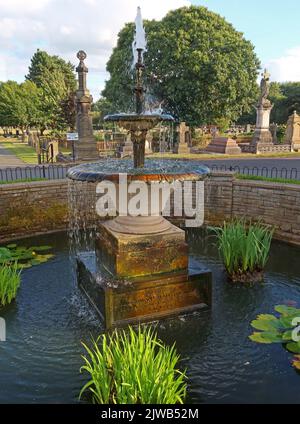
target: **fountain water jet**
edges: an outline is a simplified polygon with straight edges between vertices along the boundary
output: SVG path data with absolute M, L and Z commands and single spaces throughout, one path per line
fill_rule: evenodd
M 151 321 L 165 317 L 195 312 L 211 305 L 211 272 L 196 270 L 189 272 L 188 265 L 188 248 L 185 238 L 185 232 L 173 225 L 162 216 L 164 205 L 160 197 L 158 211 L 152 214 L 148 209 L 148 214 L 141 213 L 136 216 L 129 215 L 127 206 L 126 212 L 111 220 L 99 223 L 96 232 L 96 255 L 92 254 L 92 260 L 86 260 L 86 256 L 79 256 L 77 262 L 78 282 L 105 321 L 107 328 L 145 321 Z M 206 178 L 210 170 L 204 166 L 194 166 L 186 161 L 150 160 L 145 161 L 145 144 L 147 132 L 161 121 L 174 121 L 173 116 L 156 113 L 148 113 L 144 111 L 143 62 L 143 54 L 146 48 L 144 29 L 139 8 L 136 23 L 136 33 L 134 43 L 137 61 L 135 66 L 136 76 L 135 94 L 136 100 L 136 112 L 132 114 L 121 114 L 109 115 L 104 120 L 108 122 L 116 122 L 130 133 L 134 148 L 134 161 L 103 160 L 93 164 L 80 165 L 69 170 L 68 177 L 74 181 L 85 181 L 97 183 L 105 181 L 114 182 L 118 193 L 125 190 L 130 182 L 140 182 L 147 185 L 147 195 L 141 202 L 148 201 L 151 196 L 151 186 L 154 182 L 167 183 L 191 181 L 196 183 Z M 125 172 L 127 176 L 125 184 L 122 178 Z M 116 209 L 120 211 L 120 204 L 116 205 Z

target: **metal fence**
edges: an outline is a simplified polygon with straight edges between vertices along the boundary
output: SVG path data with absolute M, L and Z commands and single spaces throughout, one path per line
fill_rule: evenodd
M 68 169 L 75 165 L 73 164 L 46 164 L 44 165 L 0 168 L 0 182 L 11 182 L 19 180 L 24 180 L 45 179 L 50 180 L 61 179 L 65 179 Z M 294 168 L 260 167 L 236 166 L 225 165 L 207 164 L 208 167 L 213 171 L 230 171 L 246 175 L 273 178 L 278 178 L 294 180 L 300 180 L 300 169 Z
M 30 166 L 18 167 L 14 167 L 0 168 L 0 182 L 12 182 L 18 180 L 26 180 L 43 179 L 52 180 L 61 179 L 65 179 L 68 169 L 75 165 L 73 164 L 64 165 L 62 164 L 57 164 L 50 165 L 44 165 Z
M 265 167 L 258 168 L 260 167 L 237 166 L 219 165 L 206 165 L 213 171 L 231 171 L 240 174 L 251 176 L 256 176 L 270 178 L 278 178 L 294 180 L 300 180 L 300 169 L 294 168 L 289 168 Z

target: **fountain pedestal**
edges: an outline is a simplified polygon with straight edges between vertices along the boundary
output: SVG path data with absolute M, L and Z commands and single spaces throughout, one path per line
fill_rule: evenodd
M 84 259 L 78 259 L 78 274 L 81 287 L 105 322 L 106 328 L 112 328 L 125 325 L 157 320 L 163 318 L 187 314 L 199 311 L 211 306 L 211 272 L 200 270 L 188 271 L 188 247 L 185 241 L 185 232 L 174 226 L 161 217 L 145 217 L 141 225 L 137 224 L 138 218 L 125 217 L 125 221 L 116 219 L 100 225 L 96 241 L 96 261 L 94 272 L 90 271 Z M 136 223 L 135 227 L 138 234 L 130 234 L 118 232 L 114 228 L 120 231 L 123 224 L 125 233 L 130 226 L 129 220 Z M 107 277 L 101 280 L 97 278 L 100 266 Z M 146 220 L 153 222 L 153 232 L 149 234 L 151 223 L 147 230 Z M 142 227 L 146 227 L 144 235 Z M 163 231 L 154 232 L 160 228 Z

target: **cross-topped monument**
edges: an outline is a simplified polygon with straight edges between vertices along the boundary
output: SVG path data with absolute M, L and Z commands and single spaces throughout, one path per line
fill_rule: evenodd
M 93 134 L 93 129 L 91 111 L 91 107 L 93 99 L 87 87 L 87 77 L 88 69 L 84 62 L 87 56 L 84 51 L 80 50 L 76 55 L 80 62 L 76 70 L 78 74 L 78 89 L 76 93 L 77 119 L 77 129 L 79 140 L 76 145 L 75 152 L 75 158 L 79 161 L 84 161 L 99 160 L 99 154 L 97 148 L 97 144 Z

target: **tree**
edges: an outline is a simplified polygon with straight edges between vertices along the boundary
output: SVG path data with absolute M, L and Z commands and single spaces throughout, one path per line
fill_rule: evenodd
M 51 56 L 46 52 L 38 49 L 31 59 L 31 64 L 29 68 L 29 72 L 26 79 L 36 84 L 42 93 L 42 110 L 43 122 L 41 122 L 41 130 L 48 128 L 62 129 L 67 126 L 74 127 L 75 116 L 74 99 L 74 92 L 76 88 L 76 80 L 74 72 L 74 67 L 70 62 L 66 62 L 61 58 L 57 56 Z
M 11 126 L 20 128 L 25 136 L 26 130 L 30 127 L 39 125 L 42 118 L 41 109 L 41 92 L 33 82 L 29 81 L 19 84 L 14 81 L 9 81 L 0 84 L 0 126 L 4 127 Z
M 249 111 L 257 96 L 257 75 L 259 67 L 259 62 L 254 52 L 253 46 L 249 41 L 245 40 L 242 33 L 236 31 L 225 19 L 203 7 L 192 6 L 171 11 L 161 22 L 151 21 L 145 21 L 148 43 L 148 50 L 145 55 L 146 75 L 146 82 L 148 87 L 147 100 L 155 99 L 158 103 L 163 102 L 163 108 L 177 117 L 194 125 L 214 123 L 216 119 L 236 120 L 242 114 Z M 116 112 L 126 111 L 133 106 L 133 77 L 131 45 L 133 40 L 134 24 L 127 24 L 119 34 L 118 43 L 112 54 L 107 66 L 110 77 L 102 94 L 114 107 Z
M 271 114 L 271 121 L 281 125 L 287 123 L 288 118 L 295 110 L 300 114 L 300 82 L 290 82 L 284 83 L 272 82 L 270 86 L 270 92 L 269 97 L 273 107 Z M 254 102 L 252 112 L 249 114 L 244 114 L 238 121 L 238 123 L 243 124 L 249 123 L 255 125 L 256 119 L 255 103 Z
M 271 119 L 279 124 L 286 124 L 289 116 L 296 110 L 300 114 L 300 82 L 288 82 L 279 84 L 277 83 L 278 87 L 276 95 L 270 98 L 274 105 L 272 112 Z

